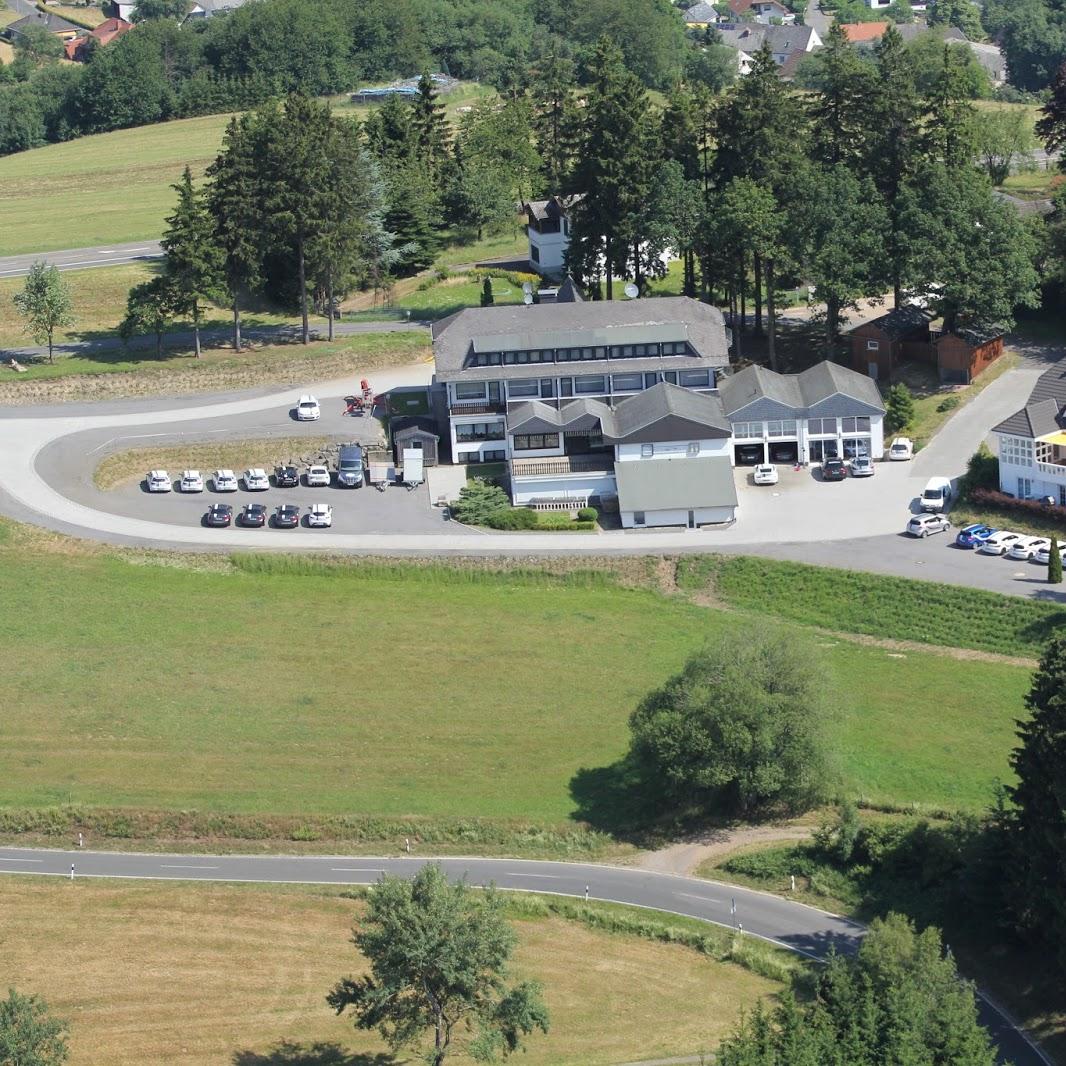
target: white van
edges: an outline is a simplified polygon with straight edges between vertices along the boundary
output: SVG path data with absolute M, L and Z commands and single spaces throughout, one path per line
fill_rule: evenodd
M 933 512 L 940 512 L 946 509 L 952 497 L 952 489 L 950 480 L 943 477 L 933 477 L 928 482 L 920 498 L 920 507 L 922 511 Z

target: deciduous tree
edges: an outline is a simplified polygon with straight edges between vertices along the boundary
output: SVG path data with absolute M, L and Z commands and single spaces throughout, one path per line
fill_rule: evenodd
M 1034 147 L 1035 142 L 1029 117 L 1025 110 L 1017 108 L 986 110 L 976 113 L 972 120 L 973 145 L 977 160 L 993 185 L 1002 185 L 1008 176 L 1015 161 L 1028 155 Z
M 126 313 L 119 327 L 119 333 L 124 342 L 128 342 L 133 336 L 149 332 L 155 335 L 156 343 L 156 357 L 161 359 L 163 339 L 178 310 L 179 301 L 170 278 L 165 273 L 131 288 L 128 296 Z
M 1048 98 L 1041 109 L 1040 116 L 1035 125 L 1035 133 L 1043 140 L 1048 151 L 1053 152 L 1066 150 L 1066 61 L 1059 68 L 1052 83 Z M 1066 154 L 1060 160 L 1060 167 L 1066 170 Z
M 25 321 L 25 329 L 37 343 L 47 345 L 49 362 L 54 362 L 54 335 L 56 330 L 73 324 L 72 303 L 68 287 L 57 267 L 42 261 L 33 264 L 26 278 L 23 289 L 12 298 L 16 308 Z
M 393 1050 L 419 1046 L 428 1029 L 433 1035 L 433 1047 L 425 1059 L 436 1066 L 461 1049 L 477 1061 L 489 1061 L 521 1049 L 524 1038 L 535 1030 L 548 1031 L 549 1021 L 537 982 L 508 983 L 508 963 L 517 938 L 503 916 L 503 901 L 492 888 L 480 894 L 464 883 L 450 884 L 439 866 L 426 865 L 410 880 L 385 876 L 371 892 L 365 916 L 357 925 L 351 939 L 371 966 L 369 975 L 341 980 L 326 998 L 338 1015 L 350 1010 L 357 1028 L 378 1030 Z
M 60 1066 L 68 1060 L 68 1050 L 66 1041 L 67 1023 L 51 1016 L 45 1003 L 36 996 L 21 994 L 10 988 L 7 998 L 0 1001 L 0 1066 Z
M 645 698 L 631 716 L 631 753 L 636 765 L 672 807 L 710 812 L 749 815 L 775 810 L 805 811 L 824 794 L 828 779 L 826 748 L 823 733 L 826 711 L 816 652 L 790 636 L 762 628 L 740 626 L 718 637 L 688 660 L 681 672 Z

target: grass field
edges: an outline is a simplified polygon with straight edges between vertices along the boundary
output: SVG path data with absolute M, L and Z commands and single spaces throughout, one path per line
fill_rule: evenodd
M 383 1066 L 394 1061 L 376 1033 L 359 1032 L 328 1008 L 323 996 L 340 977 L 360 970 L 360 960 L 347 938 L 360 904 L 326 889 L 39 880 L 0 878 L 0 940 L 4 945 L 4 980 L 22 991 L 36 991 L 71 1024 L 71 1066 L 130 1066 L 164 1062 L 195 1066 Z M 516 977 L 540 979 L 551 1016 L 551 1032 L 531 1040 L 520 1061 L 531 1066 L 593 1066 L 711 1050 L 757 1000 L 781 987 L 732 963 L 717 962 L 689 948 L 593 930 L 556 916 L 515 921 L 520 942 L 511 966 Z
M 0 229 L 0 256 L 29 252 L 95 246 L 158 238 L 176 197 L 171 187 L 188 164 L 198 179 L 218 152 L 229 113 L 174 121 L 84 137 L 0 158 L 0 200 L 4 205 L 4 224 Z M 477 86 L 462 86 L 444 100 L 448 115 L 454 119 L 456 108 L 486 92 Z M 354 115 L 365 114 L 370 108 L 345 105 L 338 110 Z
M 0 594 L 6 608 L 0 630 L 7 665 L 0 680 L 0 700 L 6 709 L 0 805 L 77 804 L 251 813 L 457 816 L 565 821 L 579 806 L 569 788 L 578 771 L 610 767 L 627 748 L 627 716 L 643 694 L 677 670 L 689 652 L 735 623 L 732 617 L 645 589 L 622 590 L 601 574 L 595 581 L 471 573 L 461 568 L 368 567 L 344 571 L 276 557 L 251 558 L 241 571 L 209 573 L 130 564 L 102 555 L 63 559 L 29 556 L 12 542 L 0 555 Z M 821 640 L 830 695 L 840 710 L 833 729 L 845 789 L 874 802 L 977 809 L 985 805 L 994 779 L 1010 777 L 1006 759 L 1030 674 L 1024 667 Z
M 383 367 L 423 361 L 429 357 L 428 337 L 423 333 L 394 332 L 354 335 L 333 343 L 317 342 L 306 347 L 297 343 L 247 348 L 240 356 L 229 349 L 207 350 L 199 360 L 183 354 L 166 354 L 160 362 L 151 351 L 102 351 L 92 356 L 62 357 L 54 365 L 43 362 L 33 363 L 23 375 L 0 369 L 0 404 L 32 404 L 138 396 L 173 395 L 249 388 L 261 385 L 295 385 L 338 378 Z
M 410 309 L 413 317 L 432 320 L 445 317 L 467 307 L 479 307 L 484 282 L 468 279 L 463 275 L 444 280 L 424 289 L 420 288 L 398 300 L 396 306 L 402 309 Z M 521 287 L 503 278 L 493 278 L 494 303 L 502 305 L 521 303 L 524 295 Z

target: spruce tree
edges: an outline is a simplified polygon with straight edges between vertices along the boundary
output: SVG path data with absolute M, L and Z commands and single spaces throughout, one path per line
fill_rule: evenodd
M 1057 957 L 1061 966 L 1066 967 L 1066 895 L 1061 888 L 1066 882 L 1066 636 L 1054 637 L 1042 657 L 1025 702 L 1032 717 L 1018 723 L 1017 735 L 1020 743 L 1010 758 L 1018 783 L 1008 791 L 1016 809 L 1013 819 L 1014 855 L 1017 883 L 1012 899 L 1015 919 L 1021 931 L 1049 948 Z
M 810 105 L 812 124 L 812 155 L 815 160 L 830 167 L 842 164 L 853 170 L 863 169 L 864 143 L 869 134 L 869 115 L 875 86 L 872 68 L 858 54 L 847 38 L 840 23 L 834 22 L 827 36 L 823 50 L 818 55 L 821 72 L 821 85 Z
M 434 82 L 428 73 L 423 73 L 418 84 L 418 94 L 413 103 L 412 124 L 420 163 L 425 166 L 438 182 L 448 160 L 449 131 L 444 108 L 439 102 Z
M 890 387 L 886 405 L 885 424 L 889 432 L 896 432 L 905 428 L 913 421 L 915 409 L 912 394 L 905 384 L 899 383 Z
M 575 210 L 570 248 L 570 270 L 585 281 L 599 276 L 601 264 L 606 273 L 606 298 L 613 299 L 613 277 L 625 263 L 633 236 L 631 223 L 645 197 L 650 162 L 646 154 L 649 118 L 647 97 L 639 81 L 626 69 L 620 50 L 605 36 L 598 41 L 590 67 L 593 78 L 582 120 L 579 156 L 571 178 L 569 191 L 583 195 Z
M 227 127 L 221 153 L 207 169 L 209 183 L 206 193 L 207 205 L 214 227 L 215 240 L 221 252 L 221 270 L 233 317 L 233 342 L 235 351 L 242 351 L 240 304 L 259 284 L 264 241 L 265 224 L 260 207 L 258 172 L 249 118 L 232 117 Z
M 542 161 L 542 170 L 546 192 L 557 195 L 564 187 L 573 164 L 579 127 L 579 113 L 574 99 L 575 81 L 574 64 L 558 55 L 553 42 L 552 49 L 535 70 L 530 90 L 533 103 L 533 120 L 534 143 Z
M 1048 569 L 1048 582 L 1052 584 L 1059 584 L 1063 582 L 1063 563 L 1057 535 L 1053 534 L 1050 539 L 1050 543 Z
M 200 324 L 203 305 L 217 298 L 222 284 L 222 253 L 217 242 L 212 218 L 207 208 L 204 195 L 193 187 L 190 169 L 186 166 L 181 181 L 172 187 L 178 195 L 178 202 L 173 215 L 166 219 L 167 227 L 160 243 L 165 254 L 164 271 L 170 282 L 176 312 L 191 316 L 194 338 L 194 350 L 197 358 L 201 356 Z
M 483 283 L 480 303 L 482 307 L 488 307 L 494 305 L 494 297 L 491 278 L 486 276 Z
M 943 65 L 934 82 L 926 104 L 927 120 L 922 139 L 922 147 L 927 157 L 951 167 L 962 167 L 970 164 L 975 153 L 974 122 L 977 113 L 971 101 L 966 68 L 969 54 L 967 50 L 944 44 Z

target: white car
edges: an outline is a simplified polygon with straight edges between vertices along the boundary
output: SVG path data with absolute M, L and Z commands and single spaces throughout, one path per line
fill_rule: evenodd
M 270 483 L 269 478 L 265 470 L 261 468 L 250 468 L 244 472 L 243 478 L 246 491 L 264 491 L 270 489 Z
M 773 485 L 778 483 L 779 475 L 776 466 L 769 464 L 759 464 L 754 468 L 753 479 L 755 485 Z
M 896 461 L 908 461 L 912 459 L 914 454 L 913 443 L 909 438 L 901 437 L 896 437 L 891 444 L 887 456 L 889 460 Z
M 180 488 L 183 493 L 198 493 L 204 491 L 204 482 L 202 476 L 199 471 L 193 470 L 184 470 L 180 483 Z
M 296 409 L 296 419 L 302 421 L 310 421 L 317 420 L 321 417 L 321 412 L 319 404 L 316 398 L 309 394 L 305 394 L 299 398 Z
M 319 486 L 329 486 L 331 483 L 331 473 L 328 467 L 321 465 L 313 465 L 308 467 L 306 474 L 306 484 L 310 487 Z
M 1047 565 L 1050 561 L 1050 551 L 1051 543 L 1049 538 L 1044 538 L 1040 546 L 1036 548 L 1030 557 L 1030 561 L 1042 565 Z M 1058 544 L 1061 556 L 1066 556 L 1066 542 L 1060 540 Z
M 219 469 L 214 472 L 212 479 L 213 491 L 221 493 L 234 492 L 238 491 L 238 481 L 233 471 L 228 469 Z
M 924 538 L 933 533 L 943 532 L 950 528 L 950 522 L 945 515 L 937 514 L 924 514 L 916 515 L 909 520 L 905 531 L 915 537 Z
M 1021 534 L 1008 531 L 1000 531 L 995 533 L 978 546 L 978 551 L 989 555 L 1005 555 L 1019 540 L 1023 539 Z
M 166 470 L 151 470 L 146 477 L 147 490 L 151 493 L 168 493 L 172 491 L 172 482 Z
M 314 503 L 307 509 L 307 523 L 309 527 L 324 528 L 332 526 L 332 509 L 331 505 L 324 503 Z
M 1049 545 L 1048 539 L 1032 536 L 1022 536 L 1012 544 L 1006 554 L 1012 559 L 1021 560 L 1028 560 L 1041 545 Z

